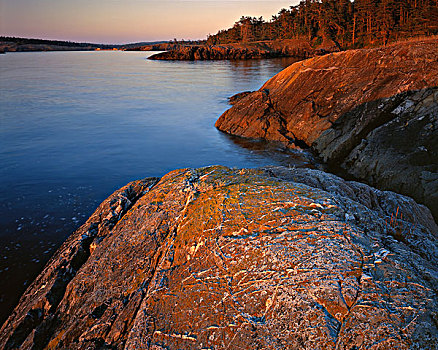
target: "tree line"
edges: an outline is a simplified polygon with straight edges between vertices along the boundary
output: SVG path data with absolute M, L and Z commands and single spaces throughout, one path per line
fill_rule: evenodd
M 261 18 L 243 16 L 231 28 L 219 31 L 216 35 L 208 35 L 207 44 L 222 44 L 283 39 L 305 39 L 315 44 L 322 42 L 325 38 L 333 39 L 342 49 L 379 45 L 384 45 L 388 43 L 416 36 L 426 36 L 438 34 L 438 0 L 302 0 L 298 5 L 282 10 L 268 21 Z
M 40 39 L 26 38 L 16 37 L 0 36 L 0 42 L 7 42 L 14 43 L 18 45 L 51 45 L 55 46 L 74 47 L 89 48 L 87 47 L 96 48 L 102 48 L 109 49 L 115 47 L 114 45 L 97 44 L 87 43 L 81 43 L 68 41 L 52 40 Z

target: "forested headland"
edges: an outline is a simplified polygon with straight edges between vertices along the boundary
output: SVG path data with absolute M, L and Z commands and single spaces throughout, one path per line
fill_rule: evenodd
M 261 18 L 243 16 L 236 22 L 232 28 L 221 30 L 216 35 L 208 35 L 207 44 L 216 45 L 243 42 L 265 41 L 302 38 L 310 41 L 317 46 L 325 39 L 330 39 L 334 41 L 343 49 L 385 45 L 389 43 L 417 36 L 428 36 L 438 34 L 438 0 L 302 0 L 298 5 L 282 10 L 268 21 Z

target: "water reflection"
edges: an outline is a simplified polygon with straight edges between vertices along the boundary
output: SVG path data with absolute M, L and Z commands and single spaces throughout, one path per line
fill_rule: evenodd
M 285 68 L 294 63 L 301 60 L 296 58 L 290 57 L 284 57 L 282 58 L 264 59 L 242 60 L 228 61 L 230 62 L 225 61 L 225 64 L 231 69 L 233 73 L 232 77 L 236 79 L 243 80 L 247 79 L 248 80 L 254 79 L 254 76 L 272 74 L 272 72 L 278 73 Z
M 316 169 L 322 166 L 312 154 L 312 153 L 306 150 L 288 148 L 283 143 L 279 142 L 262 140 L 263 139 L 256 140 L 227 134 L 221 132 L 221 137 L 227 139 L 240 148 L 248 149 L 252 157 L 258 157 L 271 159 L 274 164 L 288 167 L 307 168 Z
M 282 57 L 280 58 L 273 58 L 268 60 L 264 59 L 240 60 L 230 61 L 230 66 L 235 67 L 240 69 L 243 68 L 251 68 L 259 69 L 265 67 L 279 67 L 283 69 L 296 62 L 302 60 L 297 58 L 291 57 Z

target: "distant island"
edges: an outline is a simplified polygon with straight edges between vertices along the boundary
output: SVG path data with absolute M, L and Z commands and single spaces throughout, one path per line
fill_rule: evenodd
M 0 36 L 0 52 L 14 52 L 37 51 L 91 51 L 99 49 L 110 50 L 118 48 L 118 45 L 95 44 L 91 43 L 82 43 L 67 41 L 51 40 L 27 38 L 13 37 Z
M 70 41 L 52 40 L 29 38 L 16 37 L 0 36 L 0 53 L 11 52 L 44 51 L 83 51 L 106 50 L 139 51 L 163 51 L 176 49 L 183 45 L 196 45 L 205 44 L 206 40 L 192 41 L 177 41 L 176 39 L 169 41 L 164 41 L 140 42 L 124 44 L 106 44 L 86 43 L 74 42 Z

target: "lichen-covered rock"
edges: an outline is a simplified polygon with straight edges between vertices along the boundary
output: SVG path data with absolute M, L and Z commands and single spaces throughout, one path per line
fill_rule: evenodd
M 438 250 L 437 228 L 428 210 L 411 199 L 389 192 L 383 192 L 315 170 L 274 167 L 262 169 L 231 169 L 216 166 L 193 170 L 185 169 L 172 172 L 162 178 L 134 182 L 113 194 L 79 230 L 72 235 L 22 297 L 18 306 L 0 331 L 0 348 L 5 349 L 233 349 L 244 348 L 283 349 L 433 349 L 437 348 Z

